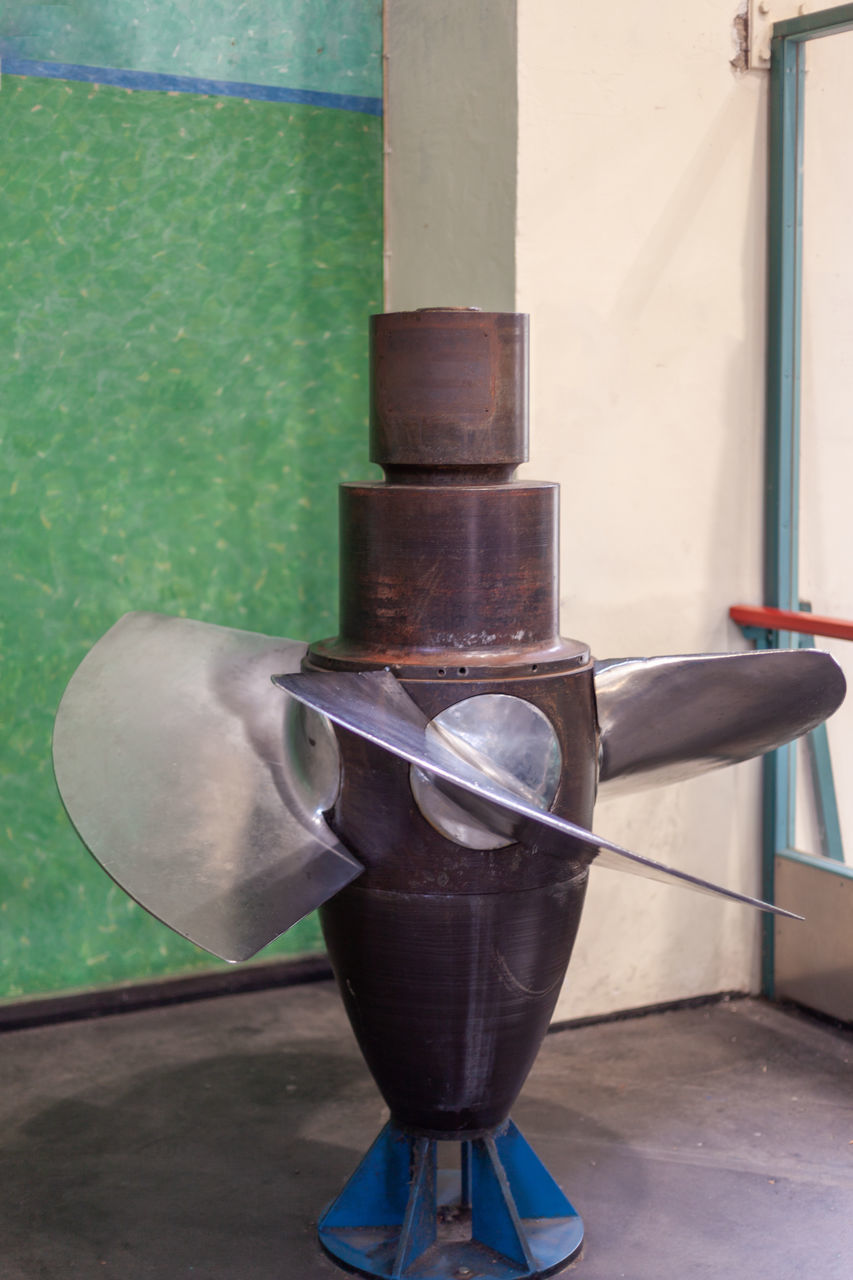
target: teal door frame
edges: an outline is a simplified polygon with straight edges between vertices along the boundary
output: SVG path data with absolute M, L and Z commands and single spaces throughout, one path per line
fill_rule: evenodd
M 853 30 L 853 3 L 775 23 L 771 45 L 768 223 L 766 418 L 765 603 L 780 610 L 800 610 L 798 584 L 801 329 L 802 323 L 803 198 L 805 55 L 807 42 Z M 767 901 L 775 901 L 775 858 L 782 857 L 853 878 L 853 869 L 837 859 L 813 857 L 795 850 L 796 743 L 764 757 L 763 863 L 762 892 Z M 762 990 L 771 997 L 775 991 L 774 921 L 764 916 L 762 943 Z M 795 647 L 802 639 L 787 630 L 753 631 L 747 633 L 766 647 Z M 823 757 L 835 803 L 825 737 L 815 744 L 817 756 Z

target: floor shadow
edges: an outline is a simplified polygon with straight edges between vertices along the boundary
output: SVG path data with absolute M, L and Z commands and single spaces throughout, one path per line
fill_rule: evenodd
M 342 1185 L 383 1123 L 381 1101 L 363 1067 L 350 1056 L 332 1052 L 327 1041 L 301 1042 L 293 1050 L 214 1056 L 186 1066 L 119 1074 L 114 1085 L 95 1083 L 34 1112 L 0 1149 L 0 1175 L 4 1186 L 0 1225 L 10 1266 L 2 1271 L 6 1280 L 77 1277 L 238 1280 L 340 1276 L 340 1272 L 319 1250 L 315 1235 L 317 1216 Z M 585 1134 L 567 1163 L 564 1142 L 560 1172 L 579 1173 L 587 1140 L 605 1151 L 614 1139 L 566 1109 L 535 1100 L 524 1112 L 538 1134 Z M 624 1193 L 642 1194 L 635 1184 Z

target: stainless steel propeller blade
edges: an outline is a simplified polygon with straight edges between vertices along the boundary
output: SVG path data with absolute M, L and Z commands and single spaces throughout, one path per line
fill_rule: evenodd
M 596 664 L 595 687 L 600 729 L 600 784 L 607 794 L 632 791 L 679 780 L 763 754 L 811 730 L 837 709 L 844 697 L 846 685 L 841 668 L 826 651 L 804 649 L 617 660 Z
M 292 702 L 283 705 L 269 687 L 273 672 L 299 670 L 305 644 L 153 613 L 129 613 L 113 626 L 88 654 L 71 679 L 58 710 L 54 732 L 54 768 L 62 800 L 80 836 L 106 871 L 141 905 L 180 934 L 230 962 L 248 958 L 356 877 L 363 868 L 337 840 L 320 815 L 333 802 L 340 781 L 337 750 L 331 725 Z
M 486 771 L 471 763 L 470 750 L 461 755 L 451 748 L 452 734 L 427 734 L 427 718 L 390 671 L 358 673 L 331 672 L 275 675 L 273 683 L 345 728 L 419 767 L 437 780 L 456 801 L 498 833 L 561 857 L 576 859 L 581 866 L 595 858 L 597 864 L 667 882 L 682 884 L 698 891 L 721 896 L 781 915 L 799 916 L 636 854 L 540 807 L 513 788 L 508 774 L 493 767 Z

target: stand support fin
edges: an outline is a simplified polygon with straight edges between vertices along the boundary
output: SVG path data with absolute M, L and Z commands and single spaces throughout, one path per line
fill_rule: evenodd
M 535 1280 L 567 1264 L 580 1252 L 584 1228 L 577 1212 L 513 1123 L 509 1120 L 497 1133 L 455 1143 L 459 1150 L 459 1170 L 438 1170 L 438 1141 L 405 1132 L 389 1121 L 340 1194 L 320 1219 L 319 1236 L 324 1249 L 343 1266 L 379 1280 L 451 1280 L 456 1276 L 476 1276 L 477 1280 Z M 442 1140 L 444 1151 L 453 1140 Z

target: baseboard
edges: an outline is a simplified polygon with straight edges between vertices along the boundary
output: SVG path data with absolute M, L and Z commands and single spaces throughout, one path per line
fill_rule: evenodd
M 701 1007 L 708 1005 L 739 1000 L 748 998 L 749 993 L 742 991 L 727 991 L 701 995 L 619 1010 L 604 1014 L 592 1015 L 553 1022 L 549 1028 L 549 1033 L 603 1023 L 639 1018 L 664 1012 Z
M 244 965 L 231 969 L 189 974 L 143 982 L 130 983 L 98 989 L 10 1001 L 0 1005 L 0 1032 L 16 1030 L 62 1022 L 102 1017 L 243 992 L 262 990 L 330 979 L 334 975 L 325 954 L 283 958 L 279 960 Z

